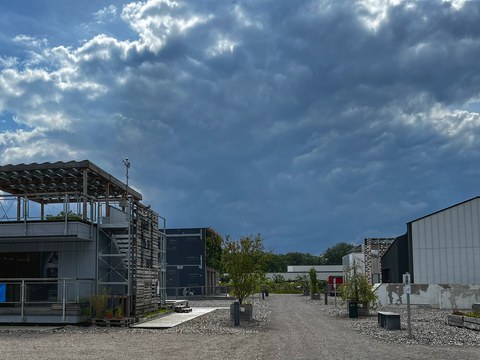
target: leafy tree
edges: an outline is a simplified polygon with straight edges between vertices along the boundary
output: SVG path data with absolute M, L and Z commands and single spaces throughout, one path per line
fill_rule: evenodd
M 237 241 L 233 241 L 228 238 L 224 241 L 222 260 L 225 271 L 230 275 L 230 285 L 232 294 L 236 297 L 241 304 L 249 296 L 255 293 L 265 276 L 266 252 L 265 254 L 261 235 L 254 236 L 246 236 Z
M 286 272 L 287 270 L 287 264 L 285 260 L 284 255 L 278 254 L 268 253 L 267 256 L 266 263 L 267 271 L 272 273 L 279 272 Z
M 211 228 L 207 228 L 206 233 L 206 265 L 211 268 L 219 270 L 221 269 L 222 245 L 223 238 L 216 231 Z
M 322 265 L 341 265 L 343 256 L 347 255 L 355 246 L 352 244 L 341 242 L 329 248 L 321 255 L 322 261 Z

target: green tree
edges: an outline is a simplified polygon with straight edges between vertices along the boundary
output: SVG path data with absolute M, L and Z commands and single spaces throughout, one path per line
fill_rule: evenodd
M 221 269 L 222 245 L 223 238 L 216 231 L 211 228 L 206 228 L 206 266 L 217 270 Z
M 322 265 L 341 265 L 343 256 L 347 255 L 355 246 L 352 244 L 341 242 L 331 247 L 330 247 L 321 255 L 322 261 L 321 260 Z
M 271 273 L 280 272 L 286 272 L 287 270 L 287 264 L 285 261 L 284 255 L 279 254 L 267 253 L 267 257 L 266 261 L 267 263 L 266 268 L 267 266 L 267 272 L 273 272 Z
M 246 236 L 237 241 L 233 241 L 228 238 L 224 241 L 224 248 L 222 258 L 222 262 L 225 270 L 230 276 L 231 293 L 238 299 L 241 305 L 247 297 L 255 293 L 263 280 L 265 276 L 265 269 L 267 254 L 265 253 L 261 236 L 259 234 L 256 236 Z

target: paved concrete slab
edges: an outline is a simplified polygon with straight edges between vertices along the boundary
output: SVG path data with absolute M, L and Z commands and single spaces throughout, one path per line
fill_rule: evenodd
M 188 313 L 172 313 L 166 316 L 156 319 L 142 323 L 138 324 L 131 325 L 131 327 L 136 328 L 146 328 L 155 329 L 170 328 L 208 313 L 221 308 L 213 307 L 196 307 L 191 309 L 193 310 Z

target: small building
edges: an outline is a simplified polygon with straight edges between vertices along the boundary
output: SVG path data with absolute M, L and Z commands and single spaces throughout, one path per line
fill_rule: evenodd
M 343 276 L 343 269 L 342 265 L 288 265 L 287 268 L 287 273 L 282 273 L 286 279 L 294 279 L 298 276 L 309 276 L 310 269 L 314 268 L 316 272 L 318 280 L 328 280 L 329 276 Z
M 166 274 L 167 296 L 170 297 L 204 295 L 213 295 L 219 283 L 219 263 L 213 261 L 215 251 L 211 252 L 208 248 L 207 239 L 211 239 L 218 236 L 215 231 L 209 228 L 172 228 L 166 229 L 167 255 Z M 221 251 L 221 243 L 217 243 L 218 251 Z
M 159 226 L 160 216 L 148 206 L 142 205 L 142 195 L 90 161 L 86 160 L 54 163 L 6 165 L 0 166 L 0 283 L 4 296 L 0 297 L 0 322 L 23 323 L 78 323 L 89 313 L 90 301 L 97 296 L 108 297 L 107 307 L 114 309 L 124 317 L 134 320 L 148 312 L 156 311 L 161 303 L 166 300 L 165 287 L 165 225 Z
M 287 272 L 277 273 L 267 273 L 266 278 L 270 280 L 274 280 L 280 276 L 287 281 L 293 281 L 300 277 L 306 276 L 307 278 L 309 275 L 310 269 L 314 268 L 317 274 L 317 280 L 328 280 L 330 276 L 338 277 L 339 276 L 343 276 L 342 265 L 287 265 Z
M 358 271 L 365 274 L 365 275 L 371 284 L 379 283 L 382 281 L 381 272 L 381 258 L 395 240 L 394 238 L 365 238 L 362 244 L 354 248 L 349 254 L 345 255 L 342 259 L 344 275 L 347 277 L 353 270 Z

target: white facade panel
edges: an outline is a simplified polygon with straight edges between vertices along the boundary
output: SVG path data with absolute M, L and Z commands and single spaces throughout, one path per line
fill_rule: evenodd
M 412 255 L 413 256 L 414 278 L 416 283 L 435 283 L 439 284 L 446 283 L 467 284 L 480 283 L 480 267 L 476 262 L 480 249 L 480 198 L 476 198 L 415 221 L 411 223 Z
M 326 273 L 331 272 L 342 272 L 344 266 L 340 265 L 288 265 L 287 268 L 287 272 L 291 272 L 308 273 L 312 267 L 313 268 L 314 268 L 316 272 L 322 272 Z

